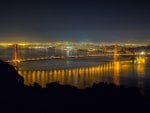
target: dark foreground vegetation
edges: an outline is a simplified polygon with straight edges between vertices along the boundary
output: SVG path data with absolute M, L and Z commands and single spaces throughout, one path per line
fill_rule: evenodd
M 145 97 L 141 95 L 137 88 L 126 88 L 122 86 L 116 86 L 112 84 L 107 85 L 109 84 L 102 83 L 93 85 L 93 87 L 92 88 L 88 88 L 84 90 L 80 90 L 72 86 L 65 85 L 65 86 L 57 84 L 57 83 L 48 84 L 46 88 L 42 89 L 38 84 L 36 84 L 32 87 L 26 86 L 23 84 L 23 79 L 22 77 L 18 75 L 14 68 L 6 63 L 0 61 L 0 113 L 150 113 L 149 103 L 150 103 L 149 97 Z

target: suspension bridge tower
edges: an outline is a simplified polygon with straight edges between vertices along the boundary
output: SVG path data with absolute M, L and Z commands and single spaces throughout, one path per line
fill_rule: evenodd
M 14 44 L 14 63 L 16 68 L 18 68 L 18 44 Z
M 18 44 L 15 44 L 14 47 L 14 60 L 17 61 L 18 59 Z
M 117 61 L 118 57 L 118 46 L 119 45 L 115 44 L 114 49 L 114 61 Z

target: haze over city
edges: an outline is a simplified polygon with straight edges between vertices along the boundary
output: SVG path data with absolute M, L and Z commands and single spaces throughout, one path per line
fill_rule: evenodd
M 124 42 L 122 41 L 131 42 L 149 42 L 150 34 L 149 29 L 150 31 L 150 14 L 149 16 L 150 10 L 150 4 L 148 0 L 35 0 L 4 0 L 6 1 L 1 1 L 0 6 L 0 37 L 1 41 L 12 41 L 10 42 L 19 41 L 28 41 L 26 42 L 35 41 L 44 41 L 42 42 L 51 41 L 90 41 L 95 42 L 99 41 L 108 42 L 117 42 L 115 41 Z

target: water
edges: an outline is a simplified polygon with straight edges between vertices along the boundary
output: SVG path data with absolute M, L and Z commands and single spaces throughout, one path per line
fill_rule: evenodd
M 71 85 L 76 87 L 80 89 L 84 89 L 87 87 L 91 87 L 95 83 L 99 83 L 103 82 L 108 83 L 113 83 L 119 86 L 119 85 L 123 85 L 127 87 L 135 87 L 139 88 L 142 93 L 149 91 L 150 87 L 150 76 L 149 71 L 150 67 L 150 63 L 148 59 L 143 63 L 134 63 L 131 61 L 125 60 L 127 61 L 117 61 L 107 60 L 110 58 L 89 58 L 85 59 L 84 58 L 80 59 L 60 60 L 55 60 L 32 62 L 25 62 L 19 65 L 22 67 L 18 72 L 22 75 L 25 80 L 25 84 L 28 85 L 33 85 L 35 82 L 39 84 L 43 87 L 45 87 L 47 83 L 57 82 L 64 85 Z
M 53 62 L 58 63 L 52 67 L 52 61 L 41 61 L 35 64 L 35 62 L 30 62 L 30 66 L 26 67 L 27 65 L 22 66 L 23 68 L 19 70 L 19 72 L 23 77 L 25 80 L 25 84 L 29 85 L 33 85 L 35 82 L 38 83 L 44 87 L 45 87 L 47 83 L 55 82 L 59 82 L 61 84 L 67 84 L 75 86 L 78 88 L 83 89 L 87 87 L 91 87 L 94 83 L 106 82 L 107 83 L 113 83 L 117 85 L 123 85 L 129 87 L 137 87 L 142 90 L 143 90 L 147 87 L 144 86 L 149 86 L 150 77 L 149 74 L 150 65 L 149 63 L 135 64 L 129 61 L 124 61 L 104 62 L 98 62 L 98 58 L 93 58 L 92 60 L 87 62 L 87 59 L 80 62 L 80 63 L 73 60 L 70 61 L 66 60 L 59 61 L 55 61 Z M 36 68 L 33 70 L 32 66 Z
M 35 82 L 39 84 L 43 87 L 45 87 L 47 83 L 57 82 L 64 85 L 71 85 L 76 87 L 80 89 L 83 89 L 87 87 L 92 87 L 93 84 L 96 83 L 104 82 L 109 83 L 113 83 L 119 86 L 119 85 L 123 85 L 126 87 L 135 87 L 139 88 L 142 93 L 144 94 L 150 91 L 150 72 L 149 74 L 150 66 L 150 62 L 148 57 L 148 59 L 144 59 L 144 62 L 142 62 L 134 63 L 127 58 L 126 60 L 122 61 L 113 61 L 113 57 L 95 57 L 91 58 L 80 58 L 74 59 L 68 58 L 70 59 L 58 59 L 38 61 L 33 61 L 23 62 L 19 63 L 19 68 L 18 72 L 24 79 L 24 83 L 27 85 L 33 85 Z M 38 56 L 48 56 L 52 54 L 49 51 L 45 50 L 33 50 L 35 51 L 28 49 L 23 50 L 23 48 L 20 53 L 20 57 L 26 58 L 30 58 Z M 13 53 L 11 48 L 10 48 L 2 54 L 1 52 L 0 55 L 1 59 L 11 59 L 13 55 L 11 54 Z M 66 53 L 62 51 L 58 51 L 57 55 L 61 54 L 65 54 Z M 4 48 L 0 50 L 4 51 Z

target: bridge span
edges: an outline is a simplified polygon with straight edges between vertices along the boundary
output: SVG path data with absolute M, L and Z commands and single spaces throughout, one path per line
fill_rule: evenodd
M 92 55 L 83 55 L 67 56 L 51 56 L 35 58 L 19 58 L 18 55 L 18 44 L 15 44 L 14 47 L 14 58 L 10 60 L 5 61 L 9 63 L 14 63 L 14 64 L 17 68 L 18 64 L 18 63 L 22 62 L 31 61 L 36 61 L 45 60 L 60 59 L 69 59 L 84 58 L 99 57 L 111 57 L 115 60 L 117 60 L 120 56 L 125 57 L 127 56 L 131 58 L 134 58 L 141 55 L 140 53 L 136 54 L 134 53 L 130 53 L 126 54 L 128 53 L 122 54 L 123 53 L 118 53 L 117 46 L 114 47 L 114 52 L 110 53 L 105 53 L 94 55 L 96 54 Z M 145 54 L 148 56 L 150 55 L 150 53 Z
M 12 62 L 18 62 L 33 61 L 47 60 L 58 59 L 69 59 L 74 58 L 72 59 L 77 58 L 85 58 L 100 57 L 114 57 L 114 56 L 118 57 L 122 56 L 120 57 L 127 56 L 132 57 L 136 56 L 134 57 L 139 56 L 141 55 L 135 54 L 137 55 L 129 54 L 115 54 L 117 55 L 111 54 L 103 54 L 99 55 L 95 55 L 81 56 L 83 55 L 75 56 L 67 56 L 69 57 L 63 56 L 56 56 L 42 57 L 38 58 L 37 56 L 37 58 L 33 58 L 19 59 L 20 58 L 12 60 L 9 60 L 5 61 L 9 63 Z

